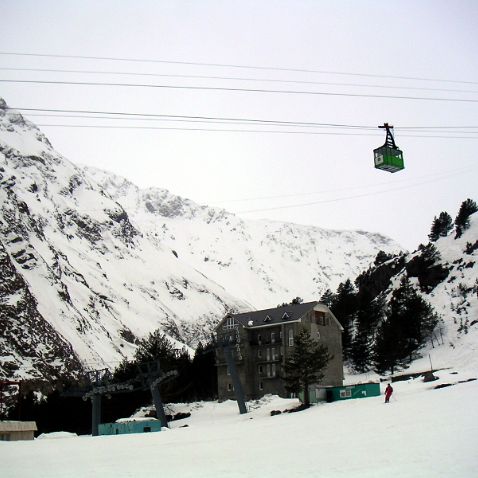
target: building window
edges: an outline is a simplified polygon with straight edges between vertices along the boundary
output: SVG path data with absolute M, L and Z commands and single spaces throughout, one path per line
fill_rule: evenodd
M 266 360 L 269 361 L 271 360 L 270 352 L 270 348 L 267 348 L 266 351 Z
M 263 388 L 263 383 L 261 380 L 259 383 L 259 390 L 261 390 L 262 392 Z
M 268 364 L 267 367 L 267 376 L 270 377 L 272 376 L 271 365 L 272 364 Z
M 317 339 L 320 340 L 321 336 L 320 332 L 321 331 L 317 330 Z
M 227 387 L 228 391 L 232 391 L 234 390 L 232 384 L 230 383 L 228 383 Z
M 227 317 L 226 322 L 223 328 L 230 329 L 234 328 L 234 318 L 232 317 Z
M 271 344 L 274 344 L 275 342 L 275 332 L 271 332 Z
M 258 367 L 258 372 L 261 376 L 263 373 L 263 367 L 264 366 L 260 365 Z
M 316 311 L 315 312 L 315 318 L 317 322 L 318 325 L 326 326 L 330 325 L 330 317 L 329 317 L 324 313 L 326 312 Z
M 229 366 L 226 366 L 227 375 L 230 376 L 231 374 Z
M 276 352 L 275 350 L 277 349 L 273 348 L 271 350 L 271 356 L 272 360 L 275 360 L 276 358 Z
M 261 359 L 262 357 L 262 351 L 260 348 L 258 351 L 258 358 Z
M 340 390 L 340 398 L 350 398 L 351 396 L 351 389 Z
M 293 329 L 289 329 L 288 340 L 288 345 L 290 346 L 294 346 L 294 338 Z
M 258 344 L 261 345 L 262 343 L 262 338 L 261 334 L 258 334 L 257 337 Z
M 276 364 L 272 364 L 271 367 L 271 376 L 274 377 L 276 376 Z

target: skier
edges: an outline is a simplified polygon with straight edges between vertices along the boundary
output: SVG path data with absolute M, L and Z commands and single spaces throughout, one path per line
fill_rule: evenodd
M 390 398 L 393 392 L 393 389 L 390 384 L 388 384 L 385 390 L 385 403 L 389 403 Z

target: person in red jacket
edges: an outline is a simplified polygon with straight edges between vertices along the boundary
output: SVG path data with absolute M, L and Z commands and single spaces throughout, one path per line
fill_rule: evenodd
M 388 384 L 385 390 L 385 403 L 389 403 L 390 398 L 393 392 L 393 389 L 390 384 Z

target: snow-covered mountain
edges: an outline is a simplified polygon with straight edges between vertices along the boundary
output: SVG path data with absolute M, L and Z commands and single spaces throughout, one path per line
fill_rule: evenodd
M 142 190 L 124 178 L 92 168 L 85 168 L 95 181 L 126 210 L 133 225 L 140 230 L 155 244 L 170 247 L 179 257 L 196 269 L 223 286 L 235 296 L 245 300 L 257 308 L 267 308 L 297 296 L 313 300 L 319 298 L 327 288 L 336 288 L 340 282 L 347 278 L 353 279 L 372 262 L 378 251 L 400 251 L 401 247 L 383 235 L 361 231 L 337 231 L 302 225 L 264 220 L 244 220 L 224 210 L 200 205 L 175 195 L 164 189 L 150 188 Z
M 136 340 L 159 327 L 179 344 L 195 345 L 207 337 L 214 323 L 230 310 L 236 311 L 272 305 L 300 296 L 306 299 L 317 299 L 326 288 L 333 288 L 347 277 L 354 277 L 366 268 L 380 250 L 390 253 L 400 250 L 398 245 L 384 236 L 362 232 L 342 232 L 268 221 L 244 221 L 225 211 L 202 206 L 159 189 L 141 190 L 126 180 L 108 173 L 78 167 L 60 155 L 36 126 L 11 109 L 0 98 L 0 320 L 0 376 L 29 378 L 54 377 L 78 373 L 82 367 L 114 366 L 124 357 L 133 354 Z

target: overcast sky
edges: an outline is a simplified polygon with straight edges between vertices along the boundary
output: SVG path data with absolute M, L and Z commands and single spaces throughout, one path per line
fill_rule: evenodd
M 41 126 L 57 150 L 76 163 L 95 166 L 125 176 L 141 187 L 156 186 L 205 204 L 223 207 L 245 218 L 266 218 L 338 229 L 358 229 L 384 233 L 411 250 L 426 240 L 434 216 L 445 210 L 455 217 L 461 201 L 469 197 L 478 200 L 478 2 L 474 1 L 257 1 L 160 1 L 47 1 L 1 0 L 0 52 L 100 57 L 104 59 L 85 59 L 0 54 L 0 79 L 141 84 L 196 88 L 166 88 L 1 82 L 0 94 L 11 107 L 132 113 L 215 118 L 214 122 L 167 121 L 153 116 L 146 120 L 41 116 L 32 112 L 24 114 L 37 124 L 123 126 L 115 129 Z M 384 143 L 384 133 L 374 127 L 387 122 L 394 125 L 396 143 L 404 152 L 406 170 L 393 174 L 374 169 L 372 150 Z M 219 118 L 366 126 L 372 129 L 282 125 L 253 122 L 225 125 Z M 435 101 L 402 97 L 456 99 L 467 101 Z M 154 60 L 148 62 L 108 60 L 103 58 Z M 31 71 L 27 69 L 76 70 L 72 72 Z M 410 130 L 406 127 L 436 128 Z M 203 131 L 231 129 L 243 131 Z

